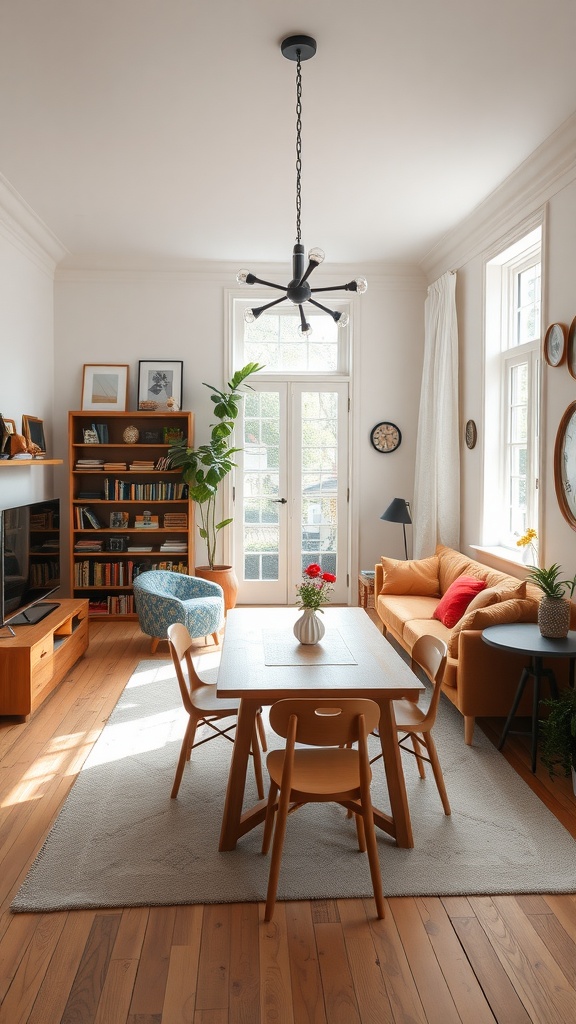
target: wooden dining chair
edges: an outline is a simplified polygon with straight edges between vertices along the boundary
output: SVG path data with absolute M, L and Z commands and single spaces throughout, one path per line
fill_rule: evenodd
M 367 851 L 378 919 L 385 917 L 385 911 L 370 791 L 371 775 L 368 753 L 367 735 L 378 724 L 380 713 L 378 705 L 372 700 L 347 698 L 337 702 L 333 699 L 292 699 L 279 701 L 272 705 L 270 712 L 270 726 L 280 736 L 287 740 L 285 749 L 271 751 L 267 758 L 267 766 L 271 781 L 265 822 L 262 852 L 267 853 L 273 836 L 265 915 L 265 920 L 270 921 L 274 911 L 288 813 L 301 805 L 312 802 L 337 802 L 355 814 L 358 845 L 362 853 Z M 296 749 L 296 744 L 303 744 L 306 749 Z
M 441 689 L 441 684 L 447 660 L 447 646 L 443 640 L 431 635 L 424 635 L 416 641 L 411 655 L 412 663 L 421 667 L 433 685 L 433 692 L 427 709 L 423 710 L 417 703 L 404 699 L 393 701 L 393 706 L 400 748 L 416 756 L 420 777 L 425 778 L 425 762 L 430 762 L 445 814 L 450 816 L 451 810 L 436 748 L 432 735 L 432 731 L 436 718 Z M 409 739 L 411 746 L 406 746 Z
M 227 718 L 237 718 L 240 701 L 232 699 L 225 700 L 216 697 L 216 685 L 205 683 L 196 673 L 191 654 L 192 638 L 183 623 L 174 623 L 167 628 L 167 637 L 184 707 L 189 717 L 179 756 L 171 797 L 175 799 L 178 793 L 186 761 L 190 760 L 192 749 L 220 736 L 234 742 L 234 737 L 229 734 L 237 728 L 235 720 L 223 729 L 214 723 Z M 252 741 L 252 750 L 255 777 L 259 799 L 264 799 L 264 791 L 260 748 L 267 750 L 266 738 L 260 710 L 256 717 L 256 725 Z M 211 733 L 195 743 L 195 735 L 199 725 L 206 725 Z

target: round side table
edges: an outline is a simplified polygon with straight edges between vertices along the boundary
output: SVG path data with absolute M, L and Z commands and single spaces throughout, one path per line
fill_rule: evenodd
M 529 664 L 523 669 L 513 703 L 505 723 L 498 747 L 500 751 L 504 744 L 525 688 L 530 678 L 534 679 L 533 688 L 532 715 L 531 725 L 532 753 L 531 771 L 536 772 L 538 733 L 538 707 L 540 700 L 540 687 L 542 678 L 547 678 L 553 698 L 559 696 L 554 672 L 543 665 L 543 659 L 556 658 L 564 658 L 570 660 L 570 686 L 574 687 L 574 659 L 576 659 L 576 631 L 569 632 L 566 638 L 554 639 L 543 637 L 537 624 L 533 623 L 511 623 L 487 627 L 482 633 L 482 639 L 490 646 L 515 653 L 526 653 L 530 659 Z

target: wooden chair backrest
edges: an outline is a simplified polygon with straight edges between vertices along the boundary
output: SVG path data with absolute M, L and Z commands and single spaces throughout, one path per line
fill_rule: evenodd
M 296 718 L 295 741 L 306 745 L 321 746 L 341 746 L 358 741 L 360 732 L 359 717 L 364 715 L 364 728 L 367 735 L 379 724 L 380 712 L 379 706 L 370 699 L 356 698 L 303 699 L 293 698 L 279 701 L 273 704 L 270 710 L 270 726 L 280 736 L 287 738 L 290 731 L 290 720 Z
M 167 632 L 168 642 L 184 706 L 190 712 L 190 694 L 205 685 L 195 671 L 190 651 L 192 644 L 192 639 L 186 627 L 181 623 L 174 623 L 168 627 Z M 186 664 L 187 680 L 184 674 L 182 664 L 184 660 Z
M 434 686 L 432 697 L 423 723 L 431 727 L 434 723 L 441 691 L 441 685 L 447 661 L 447 644 L 439 638 L 432 635 L 424 635 L 416 641 L 411 655 L 412 661 L 418 663 Z

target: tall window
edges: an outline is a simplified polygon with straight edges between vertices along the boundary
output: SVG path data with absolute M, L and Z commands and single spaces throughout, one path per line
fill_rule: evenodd
M 517 550 L 516 540 L 529 527 L 538 527 L 538 461 L 541 325 L 541 228 L 538 227 L 489 261 L 486 266 L 486 345 L 485 408 L 486 436 L 484 486 L 484 541 Z

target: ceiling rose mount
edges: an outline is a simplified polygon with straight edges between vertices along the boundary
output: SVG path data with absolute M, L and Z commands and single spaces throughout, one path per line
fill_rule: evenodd
M 301 64 L 316 54 L 316 39 L 306 35 L 293 35 L 284 39 L 281 44 L 281 51 L 284 57 L 296 63 L 296 238 L 292 258 L 292 280 L 285 286 L 260 279 L 247 270 L 241 269 L 237 276 L 238 282 L 251 285 L 258 284 L 284 292 L 281 297 L 262 306 L 245 310 L 245 322 L 252 323 L 265 312 L 287 299 L 299 307 L 300 317 L 299 333 L 306 336 L 313 333 L 302 306 L 307 302 L 329 315 L 339 327 L 345 327 L 349 321 L 349 313 L 332 310 L 312 297 L 315 293 L 333 291 L 351 291 L 362 295 L 368 288 L 366 278 L 361 277 L 342 285 L 320 288 L 311 288 L 308 280 L 312 272 L 324 259 L 323 249 L 315 248 L 309 250 L 307 266 L 304 246 L 301 241 L 301 183 L 302 161 L 301 140 L 302 118 L 302 87 Z

